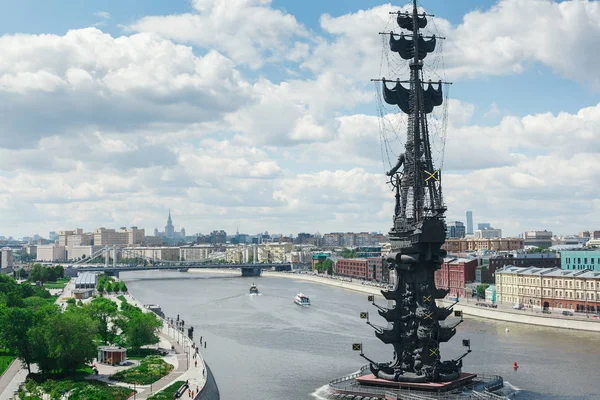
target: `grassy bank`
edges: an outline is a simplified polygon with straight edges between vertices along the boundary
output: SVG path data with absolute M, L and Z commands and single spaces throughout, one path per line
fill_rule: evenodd
M 0 377 L 4 372 L 10 365 L 15 358 L 15 356 L 6 349 L 0 349 Z
M 105 383 L 97 381 L 80 379 L 62 379 L 58 381 L 52 380 L 37 381 L 33 379 L 28 379 L 23 390 L 19 391 L 18 398 L 21 400 L 41 400 L 47 398 L 58 399 L 67 394 L 69 400 L 87 400 L 91 399 L 98 400 L 127 400 L 135 391 L 126 387 L 116 386 L 110 386 Z
M 69 282 L 70 278 L 61 278 L 54 282 L 47 282 L 43 284 L 44 288 L 49 289 L 63 289 L 66 285 Z
M 172 371 L 174 367 L 157 356 L 150 356 L 141 361 L 140 365 L 136 367 L 121 371 L 111 376 L 110 379 L 127 383 L 143 385 L 147 385 L 155 382 L 167 375 Z
M 172 384 L 161 391 L 155 394 L 148 398 L 150 400 L 171 400 L 173 399 L 175 394 L 180 387 L 186 382 L 182 381 L 177 381 Z

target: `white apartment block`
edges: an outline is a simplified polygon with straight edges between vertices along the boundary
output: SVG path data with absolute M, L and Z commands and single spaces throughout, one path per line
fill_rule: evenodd
M 102 227 L 95 230 L 93 234 L 94 238 L 94 245 L 98 246 L 115 245 L 129 246 L 141 244 L 144 242 L 145 230 L 136 227 L 126 228 L 122 228 L 118 231 Z
M 136 258 L 136 257 L 149 259 L 154 260 L 175 261 L 179 261 L 180 253 L 180 247 L 127 247 L 121 250 L 121 258 Z
M 195 246 L 184 246 L 180 247 L 180 259 L 183 261 L 201 261 L 209 258 L 209 255 L 217 250 L 217 247 L 210 245 L 197 245 Z
M 13 266 L 13 253 L 12 249 L 8 248 L 4 248 L 0 249 L 0 268 L 4 269 L 5 268 L 12 268 Z
M 488 228 L 484 229 L 479 229 L 475 231 L 475 239 L 488 239 L 501 238 L 502 236 L 502 230 L 500 229 L 491 228 Z
M 290 253 L 294 247 L 292 243 L 268 243 L 261 245 L 257 246 L 257 258 L 256 262 L 261 263 L 284 263 L 286 260 L 286 253 Z
M 82 245 L 71 245 L 66 248 L 67 253 L 66 258 L 69 260 L 74 261 L 79 260 L 83 257 L 88 258 L 95 252 L 101 249 L 104 246 Z M 112 252 L 111 255 L 112 258 Z
M 66 261 L 66 247 L 59 245 L 53 244 L 51 245 L 37 245 L 37 261 Z

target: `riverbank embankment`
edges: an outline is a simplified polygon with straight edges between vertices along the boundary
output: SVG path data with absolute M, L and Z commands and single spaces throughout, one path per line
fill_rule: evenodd
M 557 316 L 550 314 L 535 313 L 521 310 L 513 310 L 509 308 L 495 308 L 481 307 L 463 302 L 462 299 L 452 308 L 462 311 L 464 316 L 490 319 L 509 322 L 565 329 L 600 332 L 600 321 L 593 319 L 583 319 L 579 317 Z M 374 295 L 381 296 L 381 287 L 362 284 L 356 280 L 349 281 L 344 278 L 326 277 L 303 273 L 263 271 L 262 277 L 280 277 L 313 282 Z M 230 270 L 216 269 L 208 270 L 190 270 L 190 271 L 204 273 L 220 273 L 234 275 L 240 275 L 239 270 Z M 446 299 L 438 301 L 438 305 L 446 307 L 454 303 Z
M 164 378 L 172 378 L 169 383 L 166 379 L 162 385 L 158 386 L 159 390 L 165 388 L 174 380 L 187 381 L 191 390 L 194 390 L 194 400 L 219 400 L 219 392 L 214 378 L 200 351 L 202 344 L 198 345 L 195 341 L 187 336 L 184 329 L 177 329 L 176 325 L 172 323 L 169 318 L 163 318 L 157 315 L 164 325 L 161 328 L 160 335 L 173 343 L 173 347 L 177 349 L 178 353 L 186 355 L 179 360 L 185 364 L 184 371 L 171 373 L 179 376 L 168 376 Z M 140 302 L 130 293 L 125 296 L 126 301 L 131 304 L 138 307 L 147 312 L 152 312 Z

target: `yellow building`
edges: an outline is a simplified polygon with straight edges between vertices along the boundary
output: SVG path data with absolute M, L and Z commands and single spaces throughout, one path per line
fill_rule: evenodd
M 569 310 L 594 312 L 599 311 L 600 301 L 600 272 L 588 270 L 565 270 L 558 268 L 542 268 L 532 267 L 526 268 L 507 266 L 495 272 L 497 298 L 498 302 L 518 304 L 543 308 L 556 308 Z
M 482 250 L 501 251 L 507 251 L 523 249 L 524 247 L 524 240 L 519 238 L 482 238 L 478 239 L 447 239 L 442 248 L 451 253 L 458 253 Z
M 286 253 L 289 253 L 293 250 L 294 246 L 292 243 L 266 243 L 268 244 L 259 245 L 257 249 L 257 263 L 282 263 L 286 262 Z

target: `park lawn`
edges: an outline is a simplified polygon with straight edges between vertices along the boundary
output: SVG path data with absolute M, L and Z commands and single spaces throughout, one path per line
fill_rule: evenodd
M 139 366 L 124 370 L 110 376 L 110 379 L 127 383 L 145 385 L 147 385 L 155 382 L 167 375 L 173 370 L 173 366 L 157 356 L 149 356 L 142 360 Z
M 0 377 L 4 372 L 10 365 L 15 358 L 15 356 L 6 349 L 0 349 Z
M 140 348 L 140 349 L 136 351 L 128 349 L 127 352 L 127 359 L 134 360 L 142 360 L 149 356 L 160 356 L 165 355 L 167 354 L 163 351 L 157 349 L 147 348 Z
M 148 400 L 171 400 L 173 399 L 175 394 L 180 387 L 186 382 L 183 381 L 177 381 L 172 384 L 159 392 L 149 397 Z
M 49 289 L 63 289 L 66 285 L 69 282 L 70 278 L 61 278 L 54 282 L 47 282 L 43 284 L 44 288 Z
M 111 386 L 103 382 L 93 380 L 75 379 L 46 380 L 39 382 L 32 379 L 28 379 L 25 386 L 25 391 L 19 392 L 19 399 L 35 400 L 42 399 L 42 393 L 50 394 L 50 398 L 58 398 L 64 393 L 69 393 L 68 400 L 127 400 L 135 391 L 127 387 L 115 386 Z

